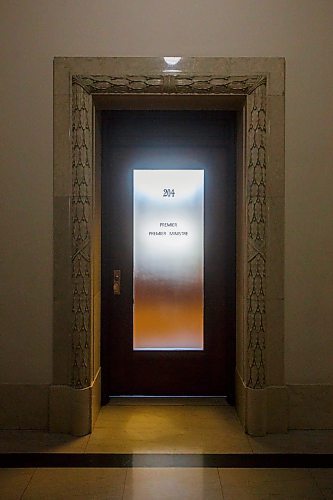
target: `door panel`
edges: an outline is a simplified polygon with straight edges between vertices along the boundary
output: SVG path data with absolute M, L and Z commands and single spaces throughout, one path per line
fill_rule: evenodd
M 232 112 L 209 111 L 110 111 L 103 113 L 102 196 L 102 390 L 105 401 L 109 395 L 141 394 L 150 395 L 230 395 L 233 385 L 235 318 L 235 116 Z M 204 350 L 133 350 L 133 310 L 134 305 L 133 260 L 133 183 L 134 171 L 150 176 L 150 187 L 154 171 L 177 171 L 204 171 L 204 239 L 203 318 Z M 165 303 L 162 317 L 170 318 L 170 324 L 180 324 L 183 320 L 177 320 L 177 303 L 186 302 L 191 295 L 180 277 L 181 288 L 177 291 L 167 282 L 158 284 L 155 297 L 147 295 L 146 308 L 152 326 L 157 294 L 173 297 L 168 308 Z M 114 270 L 121 270 L 120 294 L 114 294 L 113 283 Z M 171 211 L 167 221 L 159 222 L 176 222 L 176 214 Z M 164 189 L 170 189 L 170 201 L 174 201 L 172 186 L 166 185 Z M 168 277 L 168 270 L 164 268 L 164 274 Z M 155 211 L 152 205 L 152 218 Z

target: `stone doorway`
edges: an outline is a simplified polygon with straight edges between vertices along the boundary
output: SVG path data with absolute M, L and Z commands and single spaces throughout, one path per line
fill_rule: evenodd
M 237 412 L 245 431 L 254 435 L 287 431 L 287 394 L 284 381 L 283 301 L 284 175 L 284 60 L 280 58 L 182 58 L 176 67 L 170 68 L 162 58 L 56 58 L 54 64 L 54 356 L 54 380 L 50 389 L 49 408 L 50 431 L 83 435 L 91 432 L 100 407 L 100 184 L 100 110 L 105 109 L 228 109 L 238 111 L 237 208 L 237 283 L 236 369 L 235 378 Z

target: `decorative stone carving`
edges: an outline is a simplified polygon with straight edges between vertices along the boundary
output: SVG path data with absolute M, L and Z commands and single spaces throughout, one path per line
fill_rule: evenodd
M 95 75 L 86 76 L 82 75 L 77 75 L 73 77 L 73 81 L 79 85 L 89 93 L 98 94 L 127 94 L 131 93 L 138 94 L 144 93 L 153 94 L 230 94 L 235 95 L 244 94 L 248 94 L 254 90 L 265 78 L 261 75 L 249 76 L 236 76 L 238 77 L 226 76 L 223 77 L 210 75 L 206 76 L 176 75 L 167 74 L 155 76 L 131 76 L 119 77 Z
M 195 95 L 202 94 L 247 95 L 247 115 L 246 119 L 247 139 L 246 152 L 247 172 L 247 284 L 244 292 L 247 299 L 247 329 L 245 333 L 247 341 L 247 356 L 246 360 L 247 376 L 247 386 L 254 389 L 265 387 L 265 343 L 266 321 L 265 292 L 266 268 L 266 77 L 262 75 L 238 76 L 197 76 L 164 74 L 156 76 L 128 76 L 118 77 L 106 75 L 76 75 L 72 77 L 72 143 L 73 147 L 72 174 L 73 281 L 73 323 L 72 346 L 73 359 L 72 376 L 72 385 L 80 389 L 90 384 L 91 300 L 91 242 L 90 227 L 92 204 L 92 103 L 91 94 L 180 94 Z
M 90 356 L 91 294 L 90 244 L 91 240 L 90 230 L 92 191 L 91 161 L 92 155 L 91 136 L 92 132 L 91 121 L 91 98 L 82 88 L 74 84 L 72 98 L 72 232 L 72 271 L 73 305 L 72 358 L 73 362 L 72 375 L 72 386 L 79 388 L 87 387 L 90 383 Z
M 264 362 L 266 319 L 265 296 L 266 264 L 266 130 L 266 87 L 264 83 L 248 96 L 248 127 L 247 168 L 247 243 L 248 261 L 247 304 L 247 338 L 248 342 L 247 361 L 248 368 L 247 385 L 252 388 L 263 388 L 265 384 L 265 366 Z

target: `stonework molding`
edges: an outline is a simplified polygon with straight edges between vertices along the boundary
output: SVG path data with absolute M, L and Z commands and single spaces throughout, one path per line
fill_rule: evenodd
M 73 339 L 72 349 L 73 355 L 72 386 L 79 388 L 87 387 L 90 383 L 89 362 L 91 311 L 91 294 L 90 287 L 91 275 L 90 246 L 91 238 L 90 229 L 92 194 L 92 136 L 91 123 L 92 107 L 91 94 L 139 94 L 143 93 L 196 95 L 200 94 L 247 95 L 247 148 L 246 152 L 247 202 L 247 289 L 244 294 L 247 298 L 247 386 L 253 389 L 262 389 L 265 385 L 265 362 L 264 358 L 266 321 L 265 317 L 266 241 L 266 79 L 264 75 L 232 76 L 194 76 L 158 75 L 154 77 L 134 76 L 115 77 L 106 75 L 73 75 L 72 80 L 72 122 L 73 165 L 72 180 L 73 266 Z
M 91 321 L 91 231 L 92 205 L 92 113 L 90 96 L 79 86 L 74 83 L 72 99 L 72 225 L 72 282 L 73 304 L 72 308 L 73 318 L 72 345 L 72 369 L 71 386 L 78 388 L 82 388 L 90 386 L 90 353 Z
M 247 129 L 248 133 L 247 162 L 247 260 L 248 267 L 247 272 L 248 281 L 247 286 L 247 315 L 248 363 L 247 384 L 251 389 L 263 388 L 265 384 L 265 361 L 264 357 L 265 347 L 266 319 L 266 307 L 265 303 L 266 295 L 266 194 L 266 87 L 264 83 L 248 96 L 248 120 Z
M 92 432 L 93 426 L 97 417 L 100 406 L 100 397 L 101 373 L 99 369 L 93 381 L 89 386 L 82 389 L 78 389 L 67 385 L 53 385 L 49 386 L 49 418 L 48 427 L 50 432 L 61 433 L 68 433 L 78 436 L 82 436 Z
M 263 436 L 268 433 L 284 433 L 288 431 L 288 395 L 286 386 L 267 386 L 263 389 L 253 389 L 247 386 L 242 379 L 238 371 L 236 370 L 236 388 L 237 407 L 238 415 L 243 426 L 247 433 L 254 436 Z
M 264 75 L 233 76 L 203 75 L 201 76 L 183 75 L 166 74 L 151 76 L 139 76 L 127 75 L 122 77 L 118 77 L 107 75 L 73 75 L 73 83 L 81 86 L 88 94 L 179 94 L 225 94 L 236 95 L 249 94 L 266 79 Z

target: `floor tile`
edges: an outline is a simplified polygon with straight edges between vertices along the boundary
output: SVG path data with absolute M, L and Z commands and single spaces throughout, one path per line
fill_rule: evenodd
M 234 408 L 229 406 L 192 406 L 188 405 L 178 406 L 149 405 L 127 406 L 111 406 L 109 405 L 102 408 L 96 421 L 95 428 L 107 426 L 113 422 L 118 423 L 131 422 L 138 426 L 147 423 L 150 427 L 154 419 L 158 419 L 157 425 L 161 420 L 163 424 L 168 423 L 173 425 L 190 426 L 193 422 L 197 425 L 215 427 L 232 421 L 239 425 L 239 421 Z
M 262 437 L 252 437 L 245 434 L 233 407 L 226 405 L 210 405 L 206 406 L 196 405 L 136 405 L 123 406 L 116 404 L 103 407 L 97 419 L 96 425 L 91 435 L 80 437 L 36 431 L 10 430 L 0 431 L 0 453 L 13 452 L 61 452 L 82 453 L 86 451 L 94 453 L 253 453 L 333 453 L 333 430 L 290 431 L 286 434 L 269 435 Z
M 292 430 L 285 434 L 272 434 L 261 437 L 249 437 L 249 441 L 254 453 L 333 453 L 333 430 Z
M 128 471 L 125 485 L 124 500 L 210 500 L 222 500 L 222 496 L 217 469 L 202 469 L 198 468 L 174 469 L 170 468 L 152 469 L 135 468 Z
M 95 428 L 89 440 L 86 450 L 88 452 L 145 453 L 239 453 L 252 451 L 247 437 L 243 431 L 234 408 L 225 406 L 211 406 L 207 407 L 197 406 L 144 406 L 112 407 L 108 406 L 102 409 L 96 423 Z
M 333 469 L 311 469 L 311 473 L 315 480 L 318 486 L 326 499 L 333 500 Z
M 0 498 L 4 500 L 18 500 L 21 498 L 24 491 L 27 487 L 34 473 L 35 469 L 27 469 L 0 469 Z
M 307 469 L 219 469 L 223 495 L 226 500 L 261 499 L 269 499 L 273 498 L 288 499 L 322 499 L 324 498 L 316 482 Z
M 79 453 L 83 452 L 89 439 L 89 436 L 75 437 L 65 434 L 58 434 L 39 431 L 9 430 L 2 430 L 0 433 L 0 453 L 17 452 L 62 452 Z
M 321 469 L 311 469 L 311 473 L 314 477 L 320 487 L 325 488 L 332 488 L 333 490 L 333 469 L 331 468 L 326 468 Z
M 57 469 L 37 469 L 30 483 L 23 496 L 23 500 L 58 500 L 75 498 L 100 500 L 114 499 L 121 500 L 123 495 L 126 473 L 126 469 L 94 468 L 61 468 Z

